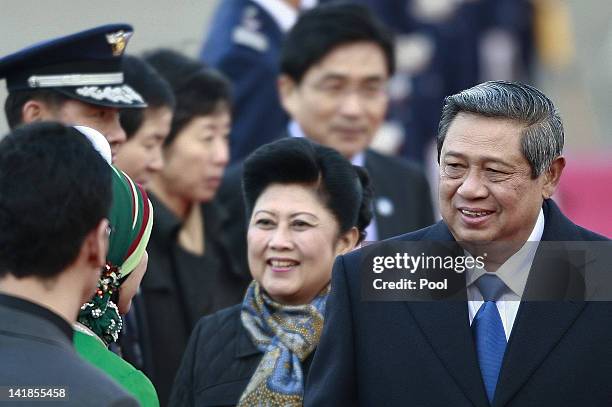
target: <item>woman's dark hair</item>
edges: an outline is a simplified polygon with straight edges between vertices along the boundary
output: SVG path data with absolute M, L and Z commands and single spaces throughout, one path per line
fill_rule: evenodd
M 338 222 L 342 234 L 354 227 L 358 228 L 361 242 L 365 237 L 365 230 L 372 217 L 371 207 L 373 192 L 367 173 L 364 169 L 354 166 L 334 149 L 319 145 L 303 138 L 286 138 L 261 146 L 250 155 L 244 163 L 243 186 L 247 218 L 250 218 L 256 201 L 266 188 L 272 184 L 299 184 L 312 185 L 316 190 L 322 202 L 331 212 Z
M 179 132 L 195 117 L 209 115 L 222 108 L 226 108 L 231 111 L 231 103 L 230 85 L 227 79 L 218 71 L 208 68 L 198 61 L 187 57 L 175 51 L 164 49 L 160 49 L 145 54 L 144 59 L 156 69 L 168 82 L 172 88 L 176 100 L 176 104 L 170 133 L 165 141 L 165 145 L 171 144 Z
M 175 99 L 172 89 L 167 81 L 160 75 L 155 70 L 152 66 L 142 59 L 131 55 L 124 55 L 122 61 L 122 69 L 124 74 L 125 82 L 137 91 L 144 99 L 148 105 L 147 109 L 154 109 L 164 107 L 174 110 L 175 104 Z M 142 125 L 144 120 L 144 109 L 127 108 L 120 111 L 120 122 L 122 127 L 125 131 L 128 139 L 132 137 Z

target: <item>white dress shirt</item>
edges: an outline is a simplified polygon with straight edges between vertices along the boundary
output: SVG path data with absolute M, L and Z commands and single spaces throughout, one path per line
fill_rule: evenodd
M 483 298 L 475 282 L 478 278 L 487 273 L 497 275 L 505 284 L 507 288 L 496 303 L 505 332 L 506 340 L 509 340 L 529 274 L 537 249 L 537 245 L 529 242 L 540 242 L 544 228 L 544 216 L 541 208 L 536 223 L 526 243 L 493 273 L 489 273 L 483 268 L 474 268 L 466 270 L 466 275 L 469 321 L 471 325 L 476 314 L 483 303 Z
M 291 6 L 285 0 L 251 0 L 264 9 L 270 15 L 280 28 L 282 32 L 286 32 L 290 30 L 298 19 L 298 10 Z M 306 9 L 311 8 L 317 5 L 318 0 L 301 0 L 300 9 Z

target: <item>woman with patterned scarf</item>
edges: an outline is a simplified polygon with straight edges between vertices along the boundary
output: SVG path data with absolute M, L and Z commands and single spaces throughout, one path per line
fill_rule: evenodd
M 75 347 L 80 356 L 105 372 L 119 383 L 127 391 L 137 398 L 142 406 L 158 407 L 159 403 L 154 387 L 146 376 L 107 348 L 117 340 L 123 324 L 120 316 L 128 312 L 134 295 L 146 270 L 148 258 L 146 248 L 151 232 L 153 219 L 152 206 L 145 191 L 123 172 L 111 166 L 113 199 L 109 216 L 110 227 L 107 260 L 97 287 L 97 291 L 90 301 L 82 306 L 77 322 L 74 326 L 74 341 Z M 88 137 L 110 164 L 110 147 L 102 135 L 93 129 L 77 126 L 76 128 Z
M 362 241 L 372 215 L 370 208 L 372 193 L 367 175 L 362 169 L 353 166 L 335 150 L 315 144 L 305 139 L 287 138 L 258 148 L 245 162 L 243 180 L 246 207 L 250 218 L 247 235 L 249 267 L 254 280 L 247 290 L 242 304 L 218 312 L 200 320 L 192 335 L 174 384 L 170 406 L 302 406 L 304 381 L 322 331 L 324 310 L 335 257 L 351 250 Z

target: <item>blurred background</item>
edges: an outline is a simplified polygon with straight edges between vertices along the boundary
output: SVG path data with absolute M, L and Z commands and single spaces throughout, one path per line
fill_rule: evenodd
M 443 97 L 486 79 L 514 79 L 533 84 L 543 90 L 558 106 L 565 123 L 567 166 L 557 198 L 566 212 L 576 223 L 612 237 L 612 213 L 609 203 L 612 199 L 612 2 L 608 0 L 354 0 L 370 6 L 397 34 L 398 70 L 390 85 L 391 101 L 388 122 L 375 140 L 375 148 L 387 153 L 401 155 L 421 162 L 435 180 L 436 169 L 432 145 Z M 104 2 L 12 0 L 0 0 L 0 55 L 6 55 L 36 42 L 110 22 L 126 22 L 134 25 L 135 33 L 128 47 L 128 53 L 138 54 L 151 48 L 170 47 L 194 57 L 198 56 L 219 0 L 135 1 L 108 0 Z M 9 130 L 3 113 L 0 117 L 0 135 Z M 0 100 L 4 103 L 6 92 L 4 84 L 0 84 Z

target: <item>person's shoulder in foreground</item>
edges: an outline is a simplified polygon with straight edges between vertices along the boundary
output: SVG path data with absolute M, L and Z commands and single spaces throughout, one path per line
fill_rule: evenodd
M 3 367 L 0 371 L 0 382 L 13 388 L 13 398 L 16 406 L 27 405 L 28 401 L 19 399 L 26 398 L 28 389 L 35 391 L 38 387 L 39 400 L 60 402 L 62 406 L 137 406 L 138 404 L 112 380 L 100 371 L 77 356 L 68 337 L 63 338 L 58 330 L 42 318 L 25 314 L 21 311 L 0 305 L 0 355 Z M 37 400 L 31 397 L 30 402 Z
M 612 386 L 600 379 L 612 374 L 612 328 L 608 322 L 612 316 L 610 301 L 577 301 L 558 298 L 526 301 L 520 297 L 538 287 L 548 261 L 566 267 L 565 256 L 572 253 L 572 244 L 586 243 L 587 248 L 609 244 L 609 239 L 573 224 L 551 199 L 566 163 L 562 154 L 564 139 L 562 122 L 552 102 L 536 88 L 517 83 L 492 80 L 446 98 L 438 138 L 440 173 L 439 203 L 443 220 L 430 227 L 339 257 L 335 263 L 323 334 L 307 380 L 304 399 L 306 406 L 371 405 L 484 406 L 605 405 L 609 403 Z M 401 301 L 365 301 L 363 295 L 363 262 L 369 252 L 387 244 L 404 244 L 407 251 L 411 242 L 446 242 L 474 256 L 488 253 L 482 267 L 472 267 L 460 275 L 462 295 L 450 301 Z M 478 279 L 486 275 L 502 281 L 504 297 L 490 298 Z M 596 270 L 605 260 L 601 256 L 593 259 L 583 258 L 577 270 Z M 561 282 L 564 269 L 553 272 L 550 288 Z M 523 274 L 523 291 L 517 294 L 512 283 Z M 482 330 L 481 318 L 492 318 L 489 331 Z M 549 243 L 553 245 L 553 258 L 544 250 Z M 603 271 L 603 285 L 609 272 Z

